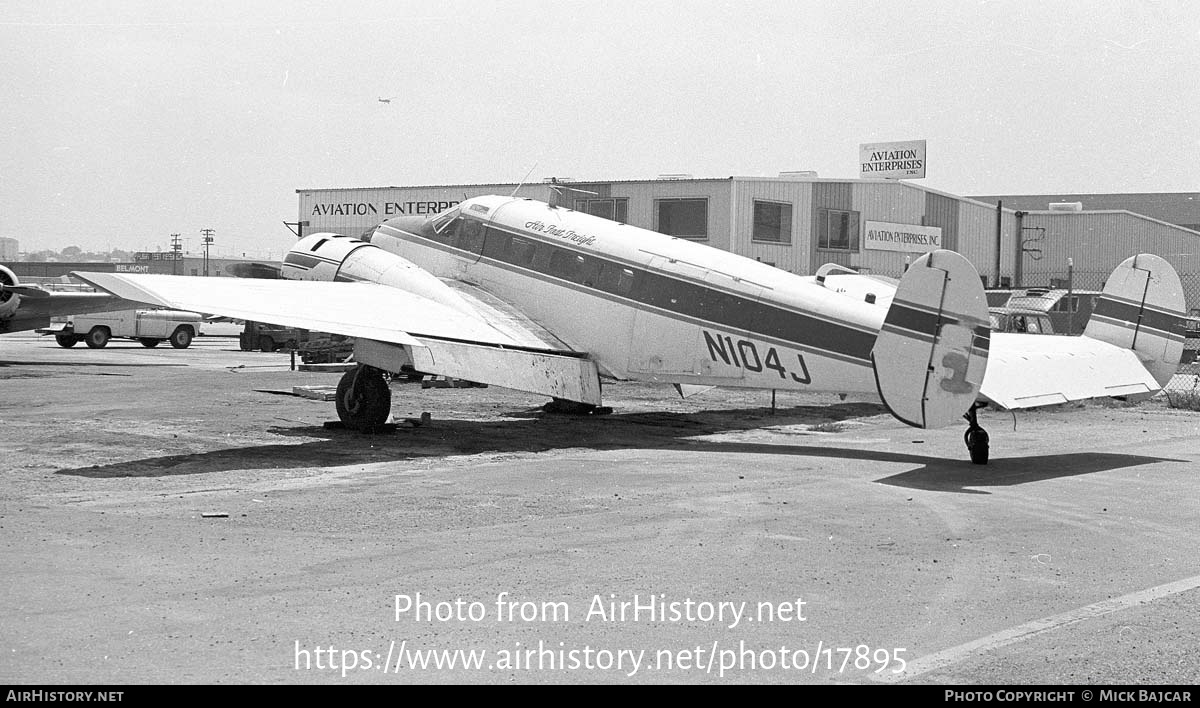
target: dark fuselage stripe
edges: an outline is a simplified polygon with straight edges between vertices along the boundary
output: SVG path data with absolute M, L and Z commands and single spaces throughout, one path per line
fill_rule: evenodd
M 425 235 L 401 231 L 385 224 L 390 231 L 461 257 L 484 258 L 497 266 L 565 281 L 594 295 L 615 296 L 623 301 L 661 310 L 714 326 L 746 331 L 847 358 L 859 364 L 868 364 L 877 334 L 754 300 L 749 296 L 731 293 L 707 285 L 670 276 L 636 265 L 550 244 L 530 236 L 489 227 L 474 248 L 464 248 L 451 237 L 449 243 Z
M 1146 307 L 1123 300 L 1119 300 L 1106 296 L 1101 296 L 1097 301 L 1092 315 L 1137 325 L 1141 328 L 1149 328 L 1169 335 L 1182 336 L 1187 320 L 1180 315 L 1157 309 Z M 1139 309 L 1141 316 L 1139 323 Z
M 885 319 L 885 328 L 907 330 L 929 336 L 938 335 L 941 327 L 948 324 L 955 325 L 960 324 L 967 320 L 965 316 L 943 312 L 932 311 L 906 302 L 894 300 Z M 990 337 L 990 327 L 975 325 L 972 330 L 977 340 L 984 340 L 983 349 L 987 348 Z

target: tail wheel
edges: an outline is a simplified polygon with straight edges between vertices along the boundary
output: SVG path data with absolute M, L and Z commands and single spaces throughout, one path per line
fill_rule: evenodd
M 108 329 L 104 327 L 97 326 L 92 328 L 85 337 L 85 342 L 89 348 L 104 348 L 108 342 L 110 337 L 110 333 Z
M 172 347 L 179 349 L 187 348 L 190 344 L 192 340 L 192 332 L 190 328 L 180 326 L 172 334 L 169 339 Z
M 968 428 L 964 436 L 964 440 L 968 449 L 972 463 L 976 464 L 985 465 L 988 463 L 989 453 L 989 437 L 987 432 L 981 427 Z
M 381 370 L 363 365 L 359 365 L 354 369 L 343 374 L 339 382 L 336 393 L 335 404 L 339 418 L 347 428 L 355 430 L 369 430 L 386 422 L 391 410 L 391 390 Z

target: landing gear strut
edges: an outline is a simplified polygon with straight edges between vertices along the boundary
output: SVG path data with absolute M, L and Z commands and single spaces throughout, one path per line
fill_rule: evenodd
M 353 369 L 344 373 L 337 386 L 335 405 L 339 418 L 349 430 L 371 431 L 385 423 L 391 411 L 391 392 L 382 370 L 361 364 Z
M 968 412 L 962 416 L 968 421 L 968 428 L 965 433 L 964 438 L 971 460 L 974 464 L 986 465 L 988 461 L 989 449 L 989 435 L 978 423 L 977 416 L 977 410 L 986 406 L 987 402 L 973 402 Z

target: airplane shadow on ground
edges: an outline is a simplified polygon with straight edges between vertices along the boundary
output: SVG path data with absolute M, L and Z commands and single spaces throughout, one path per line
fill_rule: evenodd
M 0 368 L 6 368 L 14 366 L 24 367 L 110 367 L 131 368 L 154 367 L 186 367 L 187 363 L 157 362 L 129 363 L 113 362 L 75 361 L 42 361 L 36 362 L 0 360 Z
M 993 459 L 988 466 L 972 465 L 965 457 L 957 459 L 853 447 L 838 447 L 836 437 L 821 434 L 822 445 L 706 440 L 703 435 L 840 421 L 884 414 L 883 406 L 867 403 L 845 403 L 828 406 L 783 407 L 774 414 L 766 407 L 681 413 L 650 412 L 591 416 L 546 415 L 537 409 L 510 412 L 506 419 L 483 421 L 441 419 L 420 427 L 400 426 L 395 432 L 375 435 L 313 426 L 273 427 L 269 431 L 280 436 L 318 438 L 298 444 L 271 444 L 141 459 L 104 465 L 57 470 L 57 474 L 97 478 L 170 476 L 209 473 L 230 470 L 351 466 L 459 455 L 533 453 L 571 449 L 598 450 L 669 450 L 721 454 L 762 454 L 897 463 L 915 468 L 874 481 L 883 484 L 914 489 L 988 495 L 982 488 L 1011 486 L 1178 459 L 1112 453 L 1088 452 Z M 783 432 L 799 437 L 818 436 L 805 430 Z

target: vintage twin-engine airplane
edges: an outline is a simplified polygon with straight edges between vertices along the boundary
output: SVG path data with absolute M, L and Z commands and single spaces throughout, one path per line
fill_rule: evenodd
M 991 333 L 981 278 L 964 256 L 942 249 L 919 257 L 898 282 L 825 266 L 814 276 L 801 277 L 718 249 L 529 199 L 489 196 L 469 199 L 438 216 L 393 218 L 381 224 L 367 240 L 333 234 L 312 234 L 300 239 L 283 260 L 283 280 L 209 279 L 160 275 L 76 274 L 95 286 L 129 300 L 354 336 L 357 366 L 340 381 L 335 405 L 346 426 L 364 430 L 387 420 L 391 392 L 382 372 L 410 371 L 443 375 L 541 394 L 585 408 L 601 404 L 601 376 L 676 384 L 682 394 L 713 386 L 878 394 L 895 417 L 918 428 L 940 427 L 967 418 L 966 440 L 973 462 L 987 463 L 988 437 L 976 420 L 976 409 L 989 403 L 1012 409 L 1104 396 L 1122 397 L 1154 394 L 1174 375 L 1182 352 L 1183 295 L 1178 276 L 1167 262 L 1151 254 L 1128 258 L 1111 276 L 1083 337 Z
M 123 301 L 107 293 L 87 292 L 65 292 L 53 291 L 34 285 L 22 285 L 16 275 L 8 267 L 0 266 L 0 334 L 48 327 L 52 317 L 105 311 L 136 307 L 138 303 Z

